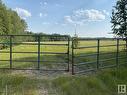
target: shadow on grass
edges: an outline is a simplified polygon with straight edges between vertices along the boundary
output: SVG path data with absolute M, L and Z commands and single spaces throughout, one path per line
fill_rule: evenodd
M 40 58 L 40 69 L 63 69 L 67 68 L 68 60 L 67 55 L 57 54 L 58 55 L 52 54 L 52 55 L 47 54 L 45 55 L 41 55 Z M 17 68 L 24 69 L 28 69 L 26 68 L 33 69 L 37 69 L 38 65 L 38 56 L 33 56 L 35 57 L 22 57 L 17 59 L 13 59 L 12 62 L 12 68 L 16 68 L 19 69 Z M 0 64 L 0 68 L 10 68 L 10 62 L 1 62 Z
M 39 63 L 40 69 L 47 70 L 67 70 L 68 64 L 68 59 L 67 55 L 58 54 L 54 55 L 56 54 L 44 54 L 46 55 L 41 55 L 40 58 L 40 65 Z M 90 55 L 96 53 L 94 52 L 91 52 L 87 53 L 82 53 L 75 55 L 78 56 L 83 56 L 81 57 L 75 57 L 74 60 L 74 64 L 76 64 L 80 66 L 75 66 L 75 71 L 78 71 L 90 69 L 96 69 L 97 67 L 97 54 L 91 56 L 87 56 L 85 55 Z M 29 57 L 29 56 L 27 57 L 22 57 L 17 59 L 13 59 L 12 66 L 12 68 L 21 69 L 37 69 L 38 67 L 38 56 Z M 100 67 L 112 65 L 116 64 L 116 54 L 118 53 L 114 52 L 101 52 L 101 54 L 99 56 L 99 65 Z M 10 63 L 8 62 L 1 62 L 0 64 L 0 68 L 10 68 Z M 125 62 L 126 62 L 126 58 L 120 58 L 118 60 L 119 64 L 121 64 Z M 120 57 L 122 56 L 126 57 L 127 55 L 127 53 L 123 51 L 122 50 L 119 54 Z M 92 62 L 93 63 L 88 63 L 88 62 Z M 104 60 L 108 60 L 106 61 L 102 61 Z M 79 64 L 83 63 L 82 64 L 82 65 Z M 113 59 L 110 58 L 115 58 Z M 71 58 L 70 61 L 71 63 Z M 107 59 L 112 59 L 110 60 Z M 18 56 L 17 54 L 16 56 Z
M 122 64 L 127 63 L 126 59 L 127 55 L 127 52 L 125 51 L 120 51 L 118 55 L 118 59 L 117 57 L 117 53 L 115 52 L 100 52 L 99 56 L 99 60 L 97 62 L 97 54 L 96 52 L 84 53 L 86 54 L 82 53 L 76 55 L 74 56 L 78 56 L 74 58 L 74 63 L 78 66 L 75 66 L 75 72 L 80 72 L 81 70 L 81 72 L 85 70 L 87 71 L 88 70 L 93 69 L 91 70 L 95 70 L 97 69 L 97 65 L 101 68 L 106 67 L 104 66 L 109 67 L 115 65 L 117 65 L 116 61 L 117 62 L 118 60 L 118 64 Z M 82 57 L 77 57 L 80 56 Z

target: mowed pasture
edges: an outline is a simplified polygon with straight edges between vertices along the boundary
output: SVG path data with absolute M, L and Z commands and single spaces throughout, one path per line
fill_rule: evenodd
M 110 66 L 117 65 L 117 60 L 119 65 L 127 62 L 126 59 L 127 53 L 125 49 L 127 47 L 125 46 L 126 42 L 122 40 L 119 40 L 119 45 L 117 48 L 117 40 L 107 39 L 108 40 L 104 39 L 100 39 L 99 46 L 98 45 L 98 40 L 83 40 L 79 42 L 79 44 L 76 50 L 75 48 L 74 51 L 74 64 L 76 64 L 75 68 L 74 69 L 77 73 L 79 71 L 83 72 L 83 70 L 87 70 L 85 71 L 92 69 L 92 70 L 97 69 L 97 65 L 99 65 L 98 69 L 99 68 L 110 67 Z M 99 49 L 99 56 L 98 53 L 98 47 Z M 118 49 L 118 53 L 117 55 L 117 51 Z M 82 48 L 80 48 L 80 47 L 84 47 Z M 78 48 L 79 46 L 79 48 L 78 50 Z M 98 60 L 97 58 L 98 56 Z
M 67 44 L 67 42 L 62 41 L 58 42 L 57 41 L 53 42 L 41 42 L 41 44 L 49 44 L 47 45 L 41 45 L 40 48 L 40 52 L 45 52 L 40 54 L 40 64 L 42 68 L 39 69 L 50 69 L 52 68 L 53 70 L 53 67 L 57 67 L 56 65 L 60 66 L 63 65 L 63 70 L 65 66 L 66 68 L 67 62 L 67 54 L 60 54 L 63 53 L 67 53 L 68 51 L 68 46 L 62 45 L 58 46 L 60 45 L 53 45 L 54 44 Z M 24 42 L 18 45 L 13 45 L 12 48 L 12 66 L 13 68 L 32 69 L 37 69 L 38 61 L 38 46 L 37 42 Z M 9 68 L 10 66 L 10 61 L 9 63 L 10 57 L 10 48 L 8 48 L 6 49 L 0 50 L 0 52 L 5 52 L 0 54 L 0 60 L 8 60 L 8 63 L 7 61 L 5 62 L 1 62 L 0 67 L 3 68 Z M 52 45 L 48 45 L 51 44 L 52 44 Z M 33 45 L 34 44 L 36 45 Z M 6 53 L 7 52 L 9 53 Z M 42 62 L 43 61 L 45 62 Z
M 53 45 L 54 44 L 66 44 L 69 42 L 65 41 L 50 41 L 45 42 L 41 42 L 41 44 L 47 44 L 45 45 L 41 45 L 40 48 L 40 52 L 42 52 L 40 58 L 40 68 L 43 69 L 63 69 L 67 68 L 68 59 L 68 55 L 66 54 L 58 54 L 61 53 L 67 53 L 68 51 L 68 46 L 62 45 Z M 21 44 L 12 46 L 12 67 L 15 68 L 22 68 L 36 69 L 38 64 L 38 47 L 37 42 L 22 42 Z M 95 62 L 95 66 L 96 66 L 97 54 L 96 56 L 97 51 L 97 47 L 95 47 L 93 48 L 76 49 L 75 48 L 74 53 L 75 58 L 74 63 L 77 64 L 88 62 Z M 99 59 L 100 61 L 105 59 L 114 58 L 116 57 L 117 46 L 103 47 L 101 47 L 101 46 L 112 45 L 116 45 L 118 41 L 114 40 L 101 40 L 100 43 L 100 51 Z M 10 57 L 10 52 L 9 54 L 10 48 L 5 48 L 7 49 L 0 50 L 0 60 L 6 60 L 0 62 L 0 68 L 10 68 L 10 61 L 9 63 Z M 87 40 L 83 41 L 79 41 L 78 47 L 84 47 L 97 46 L 97 40 Z M 126 56 L 126 52 L 124 51 L 125 47 L 125 41 L 121 40 L 120 39 L 119 45 L 120 43 L 119 50 L 119 57 L 124 57 Z M 100 66 L 102 65 L 115 64 L 116 59 L 114 59 L 104 62 L 100 62 Z M 70 46 L 70 64 L 71 62 L 71 53 L 72 55 L 71 48 L 71 43 Z M 121 61 L 125 61 L 123 58 L 119 59 L 119 63 L 124 63 Z M 59 53 L 57 54 L 48 54 L 50 53 Z M 93 54 L 93 56 L 88 56 L 86 55 L 90 55 Z M 84 57 L 79 57 L 79 56 L 83 56 Z M 37 45 L 32 45 L 35 44 Z M 51 45 L 48 44 L 53 44 Z M 28 53 L 31 52 L 33 53 Z M 45 52 L 47 53 L 42 53 Z M 26 43 L 28 44 L 25 44 Z M 5 53 L 2 53 L 3 52 Z M 6 53 L 7 52 L 9 53 Z M 9 61 L 6 61 L 7 60 Z M 81 66 L 82 68 L 82 65 Z

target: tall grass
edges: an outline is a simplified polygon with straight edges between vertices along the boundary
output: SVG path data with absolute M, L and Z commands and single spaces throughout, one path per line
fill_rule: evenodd
M 53 86 L 60 89 L 62 93 L 59 93 L 59 95 L 116 95 L 118 94 L 117 90 L 117 86 L 120 84 L 124 84 L 127 85 L 127 72 L 126 74 L 127 70 L 126 67 L 122 67 L 118 69 L 110 69 L 104 70 L 95 74 L 96 75 L 82 76 L 78 76 L 62 77 L 58 78 L 54 80 L 53 81 Z

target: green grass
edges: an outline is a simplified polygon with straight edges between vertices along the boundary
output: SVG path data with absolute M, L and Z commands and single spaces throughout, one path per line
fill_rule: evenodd
M 8 94 L 6 95 L 38 95 L 39 85 L 46 84 L 47 80 L 40 80 L 35 78 L 31 78 L 22 74 L 18 73 L 20 74 L 12 74 L 12 71 L 2 71 L 1 69 L 0 76 L 0 93 L 1 93 L 0 95 L 5 95 L 6 88 L 7 86 L 7 92 Z
M 117 95 L 117 85 L 119 84 L 123 84 L 127 85 L 127 76 L 126 78 L 127 74 L 127 69 L 124 67 L 122 67 L 117 70 L 118 69 L 112 69 L 104 70 L 95 74 L 96 75 L 83 76 L 79 76 L 65 77 L 61 77 L 54 80 L 53 79 L 53 84 L 56 88 L 60 88 L 61 92 L 65 94 L 58 94 L 61 95 Z
M 5 91 L 6 85 L 8 86 L 9 94 L 10 95 L 14 95 L 14 94 L 18 95 L 22 95 L 24 92 L 24 95 L 39 95 L 39 91 L 43 88 L 49 92 L 50 93 L 51 92 L 55 93 L 55 95 L 102 95 L 116 95 L 117 93 L 117 85 L 122 83 L 123 84 L 127 84 L 127 80 L 126 75 L 127 77 L 126 71 L 127 73 L 126 65 L 125 67 L 121 67 L 118 69 L 109 69 L 100 71 L 95 74 L 89 75 L 75 76 L 67 75 L 63 75 L 60 77 L 56 77 L 50 78 L 52 77 L 46 77 L 46 79 L 42 78 L 39 78 L 33 75 L 32 76 L 28 74 L 23 74 L 17 71 L 10 70 L 6 71 L 0 70 L 0 92 Z M 107 59 L 114 57 L 116 57 L 116 47 L 101 47 L 100 49 L 100 53 L 111 53 L 103 55 L 105 54 L 100 55 L 100 60 Z M 52 54 L 41 54 L 41 60 L 53 61 L 55 60 L 59 61 L 57 63 L 65 62 L 66 59 L 67 61 L 67 56 L 59 54 L 60 55 Z M 37 52 L 38 47 L 33 45 L 16 45 L 18 46 L 13 46 L 13 52 Z M 41 48 L 41 52 L 67 52 L 67 47 L 65 46 L 43 46 L 42 44 Z M 29 61 L 29 60 L 33 61 L 37 61 L 37 54 L 13 54 L 13 60 L 20 60 Z M 13 62 L 13 67 L 16 68 L 37 68 L 37 62 L 20 62 L 22 63 L 17 62 Z M 62 65 L 64 66 L 59 65 L 55 65 L 55 62 L 41 62 L 41 68 L 51 69 L 55 68 L 59 69 L 60 67 L 61 69 L 66 68 L 67 65 Z M 75 54 L 76 56 L 85 55 L 89 54 L 96 53 L 97 49 L 98 48 L 93 48 L 89 49 L 75 50 Z M 96 56 L 90 56 L 88 57 L 76 58 L 75 60 L 75 64 L 78 64 L 83 62 L 87 62 L 96 61 Z M 96 46 L 98 42 L 94 41 L 81 41 L 78 46 Z M 10 56 L 8 53 L 0 53 L 0 60 L 9 60 Z M 100 66 L 115 64 L 117 64 L 116 63 L 115 59 L 110 61 L 104 62 L 100 62 Z M 116 41 L 110 41 L 106 40 L 108 41 L 101 41 L 101 45 L 109 45 L 116 44 Z M 89 67 L 96 68 L 96 63 L 94 64 L 80 66 L 80 70 L 83 70 Z M 120 46 L 120 51 L 119 56 L 126 56 L 126 52 L 124 50 L 123 52 L 124 46 Z M 0 68 L 7 67 L 9 68 L 9 62 L 0 62 Z M 119 59 L 119 63 L 121 64 L 125 62 L 127 60 L 125 59 Z M 58 43 L 56 44 L 64 43 L 68 43 L 66 42 L 45 42 L 48 43 Z M 0 51 L 9 51 L 9 48 L 1 50 Z M 125 42 L 120 40 L 120 44 L 124 44 Z M 50 76 L 53 74 L 49 75 Z
M 39 60 L 44 61 L 57 61 L 55 60 L 59 61 L 56 63 L 62 63 L 60 62 L 66 63 L 65 61 L 67 58 L 67 54 L 66 56 L 61 54 L 41 54 L 41 59 Z M 38 55 L 37 53 L 33 54 L 35 53 L 32 54 L 26 53 L 13 53 L 12 55 L 13 59 L 11 60 L 16 60 L 20 61 L 18 60 L 27 61 L 37 61 Z M 38 50 L 38 46 L 36 45 L 16 45 L 18 46 L 13 46 L 12 51 L 15 52 L 37 52 Z M 58 52 L 66 53 L 67 51 L 67 46 L 54 46 L 44 45 L 46 46 L 41 45 L 41 52 L 55 52 L 60 53 Z M 24 62 L 21 63 L 17 62 L 13 62 L 13 67 L 16 68 L 16 67 L 21 68 L 25 68 L 23 67 L 30 68 L 37 68 L 37 62 L 26 62 L 28 63 Z M 8 53 L 1 53 L 0 56 L 0 60 L 10 60 L 10 54 Z M 9 62 L 2 62 L 2 64 L 0 64 L 0 67 L 4 67 L 8 68 L 9 66 Z M 50 62 L 43 62 L 43 64 L 40 64 L 46 66 L 46 68 L 50 67 L 51 68 L 50 64 L 52 63 Z M 8 49 L 4 49 L 0 51 L 9 51 L 9 47 Z M 59 44 L 60 42 L 52 42 L 53 43 L 51 44 L 55 43 Z M 62 42 L 63 43 L 68 43 L 66 42 Z M 47 42 L 50 44 L 51 42 Z
M 50 93 L 56 93 L 53 95 L 103 95 L 117 95 L 117 85 L 120 84 L 127 84 L 127 71 L 126 67 L 121 67 L 118 69 L 108 69 L 101 71 L 100 71 L 95 74 L 90 75 L 74 76 L 66 76 L 58 77 L 54 79 L 38 79 L 34 77 L 32 78 L 29 77 L 24 75 L 19 74 L 21 75 L 16 74 L 14 75 L 6 71 L 1 72 L 0 79 L 0 91 L 4 91 L 7 84 L 8 88 L 8 91 L 9 95 L 14 95 L 14 93 L 17 95 L 22 95 L 22 93 L 25 93 L 25 95 L 39 95 L 38 93 L 40 89 L 39 88 L 40 86 L 42 91 L 43 90 L 42 87 Z M 53 94 L 49 94 L 47 95 L 51 95 Z
M 66 63 L 65 60 L 67 60 L 67 56 L 60 54 L 59 55 L 53 54 L 41 54 L 41 61 L 53 61 L 57 60 L 58 62 L 56 63 L 60 63 L 62 62 Z M 66 53 L 67 51 L 67 46 L 57 46 L 41 45 L 41 52 L 61 52 Z M 34 45 L 16 45 L 18 46 L 13 46 L 13 50 L 11 51 L 16 52 L 37 52 L 38 47 Z M 11 56 L 13 56 L 13 60 L 18 60 L 29 61 L 29 60 L 33 61 L 37 61 L 37 56 L 39 55 L 35 54 L 30 54 L 26 53 L 22 54 L 20 53 L 18 54 L 16 53 Z M 111 57 L 115 57 L 116 55 L 116 47 L 101 47 L 100 49 L 100 53 L 109 53 L 111 54 L 107 54 L 103 55 L 105 54 L 100 55 L 100 59 L 102 60 L 106 58 L 106 59 Z M 37 62 L 26 62 L 28 63 L 24 62 L 21 63 L 17 62 L 13 62 L 13 67 L 17 67 L 22 68 L 26 67 L 27 68 L 31 67 L 32 68 L 37 68 Z M 97 52 L 97 48 L 89 48 L 85 49 L 75 50 L 75 55 L 77 56 L 81 55 L 85 55 L 95 53 Z M 96 56 L 89 56 L 89 57 L 76 58 L 75 62 L 78 63 L 92 61 L 96 61 Z M 95 46 L 97 45 L 97 41 L 93 41 L 94 40 L 90 41 L 83 41 L 79 42 L 79 46 Z M 8 53 L 1 53 L 0 56 L 0 60 L 9 60 L 10 58 L 10 54 Z M 116 41 L 112 41 L 106 40 L 108 41 L 101 41 L 101 46 L 104 45 L 115 45 L 116 43 Z M 0 67 L 9 67 L 9 62 L 2 62 L 0 65 Z M 52 67 L 49 62 L 45 62 L 41 63 L 42 66 L 46 66 L 47 69 L 50 65 L 50 69 Z M 68 42 L 42 42 L 45 43 L 58 43 L 56 44 L 65 43 L 65 44 Z M 127 55 L 123 52 L 120 53 L 120 57 L 122 55 L 124 55 L 122 56 Z M 121 51 L 123 50 L 124 46 L 120 46 L 120 51 Z M 120 44 L 124 44 L 125 43 L 124 41 L 120 41 Z M 9 47 L 8 49 L 0 50 L 3 51 L 9 51 Z M 114 63 L 115 60 L 111 60 L 114 61 L 111 63 Z M 106 63 L 101 63 L 104 64 Z

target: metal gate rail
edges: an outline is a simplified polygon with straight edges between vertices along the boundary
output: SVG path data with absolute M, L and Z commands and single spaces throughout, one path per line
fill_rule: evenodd
M 41 56 L 39 55 L 44 54 L 57 54 L 55 55 L 60 54 L 67 56 L 67 60 L 65 60 L 67 63 L 67 68 L 62 70 L 67 71 L 69 71 L 69 62 L 70 58 L 69 60 L 70 41 L 70 37 L 66 35 L 61 36 L 47 35 L 0 35 L 0 37 L 7 37 L 9 40 L 9 42 L 0 42 L 0 45 L 9 45 L 9 49 L 10 47 L 9 51 L 0 51 L 0 54 L 5 53 L 9 53 L 10 57 L 10 59 L 8 60 L 0 60 L 0 62 L 10 62 L 10 67 L 8 68 L 0 68 L 1 69 L 10 69 L 14 70 L 12 69 L 17 70 L 44 70 L 46 71 L 47 69 L 41 69 L 40 67 L 40 63 L 42 62 L 51 62 L 49 61 L 48 60 L 46 61 L 41 61 L 40 58 Z M 12 49 L 13 45 L 32 45 L 37 46 L 37 52 L 31 52 L 33 51 L 27 52 L 21 52 L 23 51 L 19 52 L 14 52 Z M 16 53 L 23 54 L 27 53 L 32 54 L 37 54 L 37 61 L 27 60 L 29 61 L 19 60 L 13 60 L 12 55 L 13 54 L 18 54 Z M 49 46 L 47 45 L 52 46 L 66 46 L 67 48 L 67 52 L 55 52 L 57 51 L 51 52 L 44 52 L 46 51 L 41 52 L 41 44 L 42 46 L 46 45 Z M 66 40 L 67 44 L 61 44 L 63 43 L 59 44 L 57 44 L 53 43 L 55 44 L 50 43 L 46 44 L 48 43 L 41 43 L 41 37 L 54 37 L 65 38 L 65 42 Z M 37 68 L 28 69 L 14 68 L 13 66 L 13 62 L 37 62 Z M 38 41 L 29 43 L 27 42 L 14 42 L 11 40 L 15 37 L 35 37 L 38 39 L 36 40 Z M 54 70 L 52 71 L 56 71 L 58 70 L 58 71 L 62 69 L 52 69 Z M 52 62 L 57 62 L 57 60 L 53 61 L 51 61 Z M 63 64 L 62 62 L 58 64 Z M 49 70 L 50 72 L 50 69 L 48 69 Z
M 79 38 L 76 40 L 81 41 L 87 41 L 92 40 L 97 42 L 97 45 L 93 46 L 82 46 L 82 47 L 80 46 L 74 47 L 74 44 L 75 38 L 72 38 L 72 75 L 77 74 L 83 73 L 91 71 L 95 71 L 95 70 L 107 68 L 113 67 L 117 67 L 122 64 L 119 64 L 119 59 L 123 59 L 122 58 L 126 59 L 127 57 L 127 56 L 120 56 L 119 53 L 123 51 L 120 51 L 119 48 L 121 46 L 127 45 L 125 44 L 120 44 L 120 40 L 125 40 L 123 39 L 116 39 L 112 38 L 108 39 L 110 38 L 106 39 L 87 39 Z M 116 56 L 111 58 L 105 59 L 100 59 L 100 57 L 101 55 L 110 54 L 109 52 L 107 53 L 101 53 L 100 51 L 100 47 L 106 47 L 104 48 L 112 47 L 116 47 L 116 52 L 115 50 Z M 85 54 L 85 52 L 82 52 L 86 55 L 82 55 L 76 56 L 75 51 L 75 50 L 79 51 L 77 50 L 81 50 L 85 49 L 83 50 L 87 49 L 91 49 L 89 48 L 96 49 L 96 53 L 89 54 Z M 96 56 L 96 60 L 95 60 L 91 62 L 86 62 L 78 63 L 78 64 L 74 61 L 78 58 L 84 58 L 89 56 Z M 80 71 L 76 72 L 75 67 L 82 66 L 83 68 L 83 65 L 87 65 L 88 64 L 96 64 L 96 68 L 90 69 L 84 69 Z M 101 40 L 110 40 L 110 41 L 112 40 L 116 42 L 115 46 L 114 44 L 112 45 L 102 45 L 100 44 Z M 100 62 L 104 62 L 113 60 L 114 58 L 115 60 L 115 64 L 106 66 L 100 66 Z

